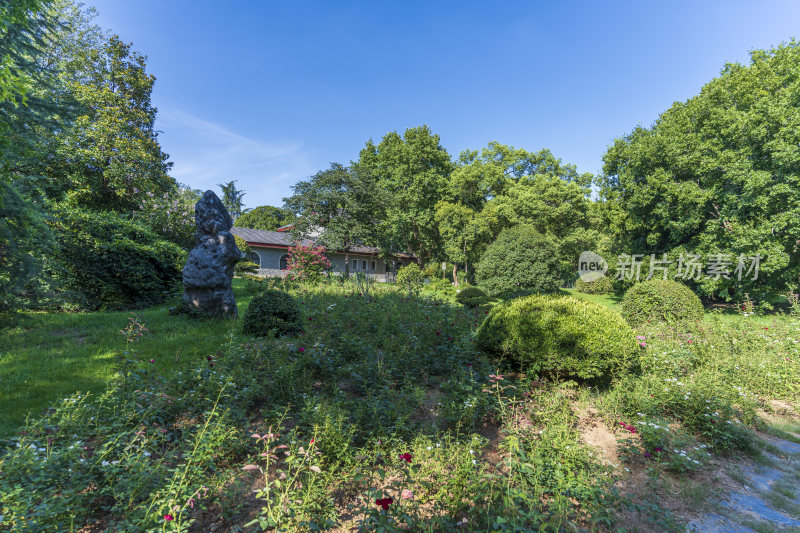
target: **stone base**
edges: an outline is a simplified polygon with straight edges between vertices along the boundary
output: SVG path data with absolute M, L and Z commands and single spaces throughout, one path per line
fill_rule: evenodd
M 196 288 L 192 289 L 186 288 L 183 297 L 183 305 L 185 310 L 191 313 L 195 313 L 209 316 L 238 317 L 238 309 L 231 288 Z

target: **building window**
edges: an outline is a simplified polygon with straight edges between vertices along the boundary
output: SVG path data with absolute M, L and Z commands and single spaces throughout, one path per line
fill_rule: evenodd
M 363 260 L 362 263 L 363 270 L 366 271 L 367 269 L 367 261 L 365 260 Z
M 352 261 L 352 268 L 353 270 L 357 270 L 358 266 L 358 260 L 354 259 Z
M 258 253 L 254 252 L 249 252 L 251 253 L 246 254 L 245 258 L 246 260 L 256 264 L 260 269 L 261 265 L 261 261 L 260 256 Z
M 376 261 L 372 260 L 374 261 L 371 261 L 371 270 L 374 271 L 376 270 Z
M 288 265 L 289 255 L 285 254 L 281 256 L 280 261 L 280 270 L 288 270 Z

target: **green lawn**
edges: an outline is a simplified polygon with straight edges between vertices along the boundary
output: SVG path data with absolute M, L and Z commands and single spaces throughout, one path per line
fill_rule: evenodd
M 148 331 L 136 343 L 136 350 L 141 356 L 152 355 L 154 370 L 164 372 L 183 367 L 192 360 L 215 353 L 231 330 L 238 329 L 237 323 L 227 320 L 206 320 L 199 322 L 184 316 L 171 316 L 167 309 L 178 304 L 176 300 L 168 304 L 140 311 L 75 313 L 24 313 L 15 317 L 12 324 L 0 330 L 0 436 L 8 435 L 23 423 L 28 415 L 39 416 L 58 399 L 79 391 L 97 393 L 105 390 L 107 382 L 115 373 L 115 364 L 125 348 L 125 339 L 120 330 L 128 325 L 130 316 L 140 315 Z M 240 314 L 244 313 L 251 298 L 242 280 L 234 279 L 234 288 Z M 198 334 L 197 328 L 205 329 L 202 334 Z

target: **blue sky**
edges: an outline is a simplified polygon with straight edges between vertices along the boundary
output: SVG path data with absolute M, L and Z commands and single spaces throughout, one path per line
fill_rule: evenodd
M 203 190 L 234 178 L 245 192 L 246 207 L 281 204 L 292 184 L 335 162 L 353 161 L 366 140 L 422 124 L 431 126 L 453 158 L 465 149 L 478 149 L 493 140 L 531 150 L 546 148 L 581 171 L 599 172 L 607 145 L 639 124 L 648 125 L 674 102 L 690 98 L 728 62 L 747 62 L 750 49 L 768 48 L 797 36 L 800 26 L 800 1 L 548 2 L 289 2 L 181 0 L 89 0 L 98 10 L 97 24 L 109 28 L 149 57 L 148 70 L 157 77 L 152 100 L 159 110 L 157 125 L 162 145 L 174 163 L 173 175 L 180 181 Z

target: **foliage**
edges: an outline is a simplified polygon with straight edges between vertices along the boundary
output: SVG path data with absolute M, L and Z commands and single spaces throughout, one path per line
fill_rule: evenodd
M 611 282 L 608 277 L 604 276 L 592 281 L 585 281 L 580 278 L 575 282 L 575 289 L 584 294 L 609 294 L 614 290 Z
M 289 276 L 294 280 L 303 280 L 318 281 L 326 271 L 330 270 L 331 264 L 325 255 L 326 247 L 312 244 L 305 245 L 299 241 L 288 249 L 288 259 L 287 266 L 290 272 Z
M 487 249 L 481 258 L 476 270 L 476 278 L 480 287 L 492 296 L 525 292 L 550 293 L 557 291 L 559 286 L 557 246 L 551 238 L 542 235 L 529 226 L 517 226 L 503 231 L 499 236 Z
M 354 292 L 349 283 L 309 284 L 286 283 L 304 313 L 305 334 L 295 338 L 243 338 L 229 322 L 210 321 L 201 331 L 186 328 L 189 318 L 156 308 L 142 312 L 148 332 L 121 313 L 21 313 L 28 320 L 1 333 L 11 344 L 15 360 L 25 360 L 34 382 L 54 371 L 44 360 L 66 370 L 74 356 L 95 353 L 91 363 L 113 377 L 111 353 L 117 357 L 120 377 L 105 387 L 99 375 L 96 400 L 49 391 L 42 419 L 33 414 L 24 430 L 4 443 L 0 456 L 0 512 L 15 531 L 77 529 L 102 520 L 103 527 L 125 531 L 209 529 L 222 520 L 231 530 L 279 516 L 285 530 L 363 529 L 393 531 L 504 531 L 613 529 L 623 526 L 625 498 L 613 488 L 619 480 L 634 484 L 637 478 L 604 466 L 581 432 L 595 406 L 603 417 L 589 420 L 589 425 L 611 423 L 629 440 L 630 462 L 681 473 L 702 469 L 710 454 L 748 448 L 753 442 L 754 406 L 774 398 L 797 402 L 797 321 L 783 315 L 770 318 L 712 315 L 704 327 L 688 335 L 662 326 L 639 331 L 647 347 L 638 352 L 642 371 L 616 379 L 608 390 L 513 375 L 475 350 L 471 336 L 484 312 L 409 295 L 390 284 L 375 284 L 365 296 Z M 273 279 L 252 287 L 238 278 L 233 281 L 240 308 L 245 309 L 251 290 L 284 283 Z M 255 483 L 264 488 L 255 517 L 247 500 Z M 497 437 L 490 441 L 474 432 L 497 427 Z M 63 336 L 66 329 L 82 335 L 83 346 Z M 647 512 L 648 501 L 626 502 Z M 4 365 L 0 372 L 19 372 Z
M 156 77 L 146 73 L 146 57 L 132 50 L 132 44 L 122 42 L 117 36 L 111 36 L 94 47 L 75 52 L 79 55 L 70 65 L 68 86 L 79 107 L 79 114 L 75 121 L 57 137 L 57 158 L 63 167 L 58 169 L 59 174 L 69 178 L 60 180 L 71 204 L 94 210 L 130 211 L 135 209 L 149 192 L 160 198 L 176 189 L 176 183 L 168 174 L 171 164 L 158 143 L 158 134 L 154 127 L 156 110 L 151 104 L 151 94 Z
M 618 374 L 630 368 L 635 362 L 637 346 L 633 331 L 618 314 L 599 304 L 566 296 L 558 297 L 535 295 L 512 300 L 494 308 L 478 330 L 476 338 L 477 345 L 487 352 L 507 357 L 519 364 L 524 371 L 537 373 L 572 376 L 584 379 L 605 377 Z
M 295 217 L 288 209 L 269 206 L 259 206 L 252 209 L 248 209 L 235 220 L 238 227 L 269 231 L 276 231 L 277 229 L 294 221 Z
M 387 133 L 377 146 L 371 141 L 361 150 L 358 161 L 354 165 L 356 172 L 374 181 L 381 190 L 386 191 L 381 218 L 382 248 L 392 251 L 402 250 L 413 253 L 424 263 L 436 258 L 440 248 L 440 237 L 435 217 L 436 204 L 440 199 L 453 167 L 450 156 L 440 143 L 440 138 L 426 126 L 407 129 L 402 136 L 396 132 Z
M 484 305 L 489 301 L 487 294 L 482 290 L 476 287 L 467 287 L 456 293 L 456 300 L 461 304 L 467 307 L 476 307 Z
M 38 272 L 39 265 L 37 260 L 39 250 L 50 243 L 52 236 L 44 220 L 44 216 L 19 193 L 13 183 L 8 183 L 0 176 L 0 312 L 17 306 L 17 296 L 27 282 Z
M 345 268 L 348 273 L 350 267 L 347 255 L 354 247 L 372 244 L 379 244 L 377 229 L 381 222 L 381 214 L 384 208 L 385 192 L 380 188 L 372 175 L 354 168 L 349 168 L 337 163 L 332 163 L 329 169 L 318 172 L 306 181 L 300 181 L 292 187 L 293 195 L 284 200 L 286 208 L 299 215 L 292 233 L 298 238 L 305 238 L 318 233 L 314 240 L 330 249 L 342 251 L 346 256 Z
M 151 192 L 145 193 L 141 198 L 137 207 L 132 213 L 132 217 L 148 227 L 155 233 L 167 240 L 176 244 L 185 250 L 190 251 L 195 245 L 195 234 L 196 226 L 194 216 L 194 204 L 200 199 L 195 197 L 187 189 L 183 187 L 157 196 Z
M 800 228 L 795 222 L 800 215 L 800 155 L 797 151 L 797 99 L 800 92 L 800 45 L 795 40 L 773 49 L 752 51 L 750 65 L 729 64 L 694 97 L 665 111 L 651 128 L 638 127 L 610 147 L 604 157 L 604 177 L 600 182 L 603 195 L 622 215 L 615 224 L 616 240 L 620 252 L 668 254 L 689 253 L 707 257 L 711 254 L 726 254 L 731 271 L 739 256 L 761 256 L 759 277 L 743 276 L 741 281 L 734 275 L 704 277 L 693 283 L 701 296 L 715 296 L 738 301 L 745 292 L 761 302 L 779 294 L 800 276 L 800 256 L 797 252 Z
M 243 199 L 245 192 L 237 189 L 235 179 L 224 184 L 218 184 L 222 192 L 222 196 L 221 200 L 234 222 L 243 214 Z
M 622 301 L 621 313 L 629 323 L 634 326 L 649 322 L 661 321 L 671 323 L 682 321 L 694 321 L 701 320 L 704 312 L 702 304 L 697 295 L 685 285 L 671 280 L 652 279 L 637 284 L 627 291 Z
M 60 210 L 50 224 L 57 236 L 58 245 L 48 257 L 48 267 L 53 275 L 62 285 L 63 289 L 70 292 L 78 305 L 87 309 L 108 308 L 135 308 L 162 302 L 173 293 L 180 278 L 187 254 L 175 244 L 163 240 L 141 225 L 114 213 L 95 213 L 73 208 Z
M 249 335 L 258 336 L 266 336 L 271 334 L 284 335 L 295 335 L 302 331 L 301 317 L 297 304 L 292 296 L 288 293 L 273 289 L 267 289 L 252 299 L 244 316 L 242 324 L 242 332 Z
M 405 290 L 412 293 L 417 293 L 422 288 L 423 280 L 423 275 L 417 263 L 412 262 L 398 270 L 396 278 L 396 283 Z

